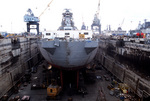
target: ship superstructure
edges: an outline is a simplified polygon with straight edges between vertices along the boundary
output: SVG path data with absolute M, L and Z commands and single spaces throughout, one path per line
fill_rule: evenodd
M 73 70 L 79 67 L 82 67 L 88 64 L 92 61 L 96 54 L 98 45 L 98 41 L 94 40 L 92 40 L 92 31 L 90 30 L 77 30 L 77 27 L 74 26 L 74 24 L 72 16 L 73 15 L 70 11 L 69 9 L 65 9 L 65 12 L 63 12 L 63 16 L 62 20 L 61 25 L 57 31 L 44 31 L 42 34 L 42 39 L 39 43 L 40 50 L 44 58 L 52 65 L 61 69 Z
M 77 30 L 77 27 L 74 26 L 73 17 L 72 18 L 73 14 L 73 13 L 70 12 L 70 9 L 65 9 L 63 13 L 62 14 L 63 16 L 61 25 L 58 30 Z

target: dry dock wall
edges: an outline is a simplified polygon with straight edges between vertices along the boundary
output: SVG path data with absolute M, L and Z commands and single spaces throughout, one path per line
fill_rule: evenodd
M 96 60 L 99 62 L 110 72 L 121 81 L 124 83 L 126 83 L 138 96 L 142 98 L 144 96 L 150 96 L 150 81 L 147 80 L 141 77 L 132 71 L 127 68 L 129 67 L 125 67 L 127 66 L 121 64 L 117 61 L 113 59 L 113 58 L 106 54 L 105 50 L 106 46 L 107 45 L 103 45 L 106 43 L 101 43 L 98 51 L 96 56 Z
M 0 97 L 1 97 L 16 84 L 21 77 L 25 74 L 25 70 L 26 70 L 32 67 L 38 63 L 42 58 L 42 56 L 40 55 L 37 43 L 37 38 L 30 38 L 18 37 L 20 38 L 0 39 Z

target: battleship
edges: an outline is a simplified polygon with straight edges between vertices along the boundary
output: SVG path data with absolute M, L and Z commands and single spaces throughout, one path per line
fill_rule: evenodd
M 87 29 L 82 30 L 78 30 L 77 27 L 74 26 L 73 18 L 73 14 L 70 9 L 64 9 L 64 12 L 62 13 L 63 17 L 62 19 L 61 26 L 55 31 L 46 31 L 42 32 L 42 38 L 39 43 L 39 46 L 41 54 L 42 54 L 46 61 L 48 61 L 49 64 L 60 69 L 69 70 L 73 70 L 81 68 L 87 65 L 92 61 L 95 56 L 97 52 L 98 46 L 98 41 L 93 39 L 92 36 L 92 30 L 85 30 Z

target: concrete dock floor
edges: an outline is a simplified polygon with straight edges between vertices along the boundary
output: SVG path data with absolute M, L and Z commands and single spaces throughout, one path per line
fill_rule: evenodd
M 96 82 L 93 84 L 85 84 L 84 86 L 86 87 L 87 91 L 88 94 L 84 95 L 84 98 L 83 95 L 75 95 L 75 94 L 71 96 L 68 96 L 65 92 L 62 96 L 62 97 L 61 101 L 68 101 L 68 98 L 72 98 L 73 100 L 74 101 L 101 101 L 96 99 L 99 95 L 98 90 L 99 92 L 99 88 L 102 88 L 103 90 L 104 96 L 105 94 L 106 101 L 119 101 L 119 98 L 114 97 L 116 96 L 111 96 L 109 93 L 109 89 L 107 87 L 110 83 L 110 81 L 106 81 L 103 77 L 106 73 L 106 71 L 104 70 L 96 70 L 95 73 L 96 76 L 100 76 L 104 79 L 102 80 L 96 79 Z M 25 95 L 29 95 L 30 97 L 30 101 L 48 101 L 46 100 L 47 94 L 47 90 L 45 89 L 41 89 L 31 90 L 31 84 L 29 83 L 28 82 L 27 86 L 23 86 L 23 85 L 19 88 L 19 92 L 17 94 L 13 94 L 10 98 L 17 96 L 23 97 L 21 96 Z M 41 75 L 41 71 L 42 67 L 38 68 L 38 72 L 37 73 L 32 75 L 33 76 Z M 52 101 L 54 100 L 49 100 Z

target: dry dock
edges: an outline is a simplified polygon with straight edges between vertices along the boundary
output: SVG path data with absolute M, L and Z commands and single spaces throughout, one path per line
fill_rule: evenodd
M 39 51 L 37 45 L 37 38 L 29 38 L 19 37 L 17 38 L 12 38 L 4 39 L 0 39 L 0 97 L 1 97 L 14 87 L 18 82 L 24 75 L 26 70 L 29 69 L 38 63 L 38 61 L 40 61 L 42 57 L 41 56 L 39 53 Z
M 139 72 L 138 68 L 134 67 L 135 68 L 131 67 L 134 63 L 135 60 L 137 60 L 136 63 L 137 64 L 141 63 L 142 61 L 143 60 L 147 58 L 146 56 L 150 56 L 146 52 L 150 49 L 146 48 L 150 46 L 148 45 L 139 44 L 137 43 L 125 42 L 125 44 L 119 43 L 117 43 L 121 41 L 113 40 L 101 40 L 99 44 L 99 51 L 97 52 L 96 59 L 99 62 L 111 73 L 118 79 L 122 82 L 125 83 L 130 86 L 133 92 L 138 95 L 141 99 L 148 98 L 150 97 L 150 85 L 149 76 L 143 74 L 142 71 Z M 128 60 L 122 60 L 122 59 L 127 56 L 132 58 L 127 58 L 130 63 L 130 64 L 125 63 L 123 62 Z M 141 69 L 145 68 L 145 71 L 150 70 L 149 69 L 147 65 L 146 65 Z M 147 55 L 143 55 L 143 54 L 147 54 Z M 145 49 L 146 51 L 145 53 Z M 125 53 L 125 57 L 124 55 Z M 133 57 L 133 61 L 132 59 Z M 141 59 L 139 60 L 137 59 Z M 147 67 L 147 70 L 146 69 Z
M 129 86 L 128 91 L 132 94 L 124 94 L 130 96 L 130 99 L 126 97 L 126 101 L 149 101 L 150 91 L 150 83 L 148 75 L 144 75 L 140 72 L 136 69 L 129 66 L 135 66 L 132 63 L 128 64 L 127 60 L 122 60 L 130 57 L 131 53 L 134 58 L 135 63 L 135 58 L 141 56 L 141 58 L 146 57 L 142 61 L 148 57 L 145 56 L 149 56 L 148 50 L 144 51 L 150 45 L 145 45 L 143 46 L 138 44 L 134 45 L 134 43 L 129 44 L 129 43 L 122 44 L 118 44 L 118 41 L 114 40 L 99 40 L 99 48 L 95 58 L 91 64 L 91 69 L 85 68 L 79 70 L 79 80 L 78 84 L 79 88 L 75 86 L 77 82 L 72 80 L 67 80 L 68 75 L 64 74 L 64 85 L 63 90 L 61 96 L 61 101 L 68 101 L 69 99 L 75 101 L 117 101 L 121 100 L 120 94 L 123 94 L 118 89 L 119 93 L 114 94 L 111 90 L 116 88 L 111 87 L 114 79 L 117 83 L 126 84 Z M 18 97 L 21 99 L 24 95 L 30 96 L 30 101 L 46 101 L 47 93 L 46 88 L 43 84 L 48 85 L 53 78 L 58 79 L 58 84 L 62 86 L 60 79 L 60 70 L 48 70 L 48 73 L 43 72 L 49 65 L 44 59 L 43 63 L 37 44 L 37 38 L 31 38 L 17 37 L 19 38 L 5 39 L 0 39 L 0 82 L 0 95 L 1 101 L 6 101 L 8 100 L 1 100 L 4 98 L 7 96 L 9 97 L 9 100 L 13 98 Z M 36 77 L 40 78 L 37 84 L 41 84 L 40 89 L 32 89 L 32 78 L 30 82 L 29 76 L 31 76 L 30 78 Z M 81 92 L 78 91 L 80 87 L 85 89 Z M 147 55 L 141 55 L 146 53 Z M 135 51 L 139 54 L 134 53 Z M 70 72 L 68 71 L 63 73 Z M 77 78 L 72 77 L 75 79 Z M 72 82 L 70 83 L 67 82 Z
M 72 101 L 118 101 L 120 99 L 114 96 L 111 96 L 109 93 L 109 91 L 107 87 L 110 83 L 110 81 L 106 81 L 103 77 L 103 75 L 110 75 L 104 70 L 97 70 L 93 71 L 89 70 L 90 72 L 94 73 L 95 76 L 100 76 L 103 78 L 97 78 L 93 84 L 91 80 L 91 83 L 90 84 L 85 83 L 84 86 L 86 88 L 87 94 L 83 95 L 84 94 L 77 94 L 75 93 L 71 95 L 68 95 L 68 90 L 69 89 L 65 88 L 62 95 L 61 96 L 61 101 L 68 101 L 69 97 L 70 99 L 71 97 Z M 30 101 L 47 101 L 46 98 L 47 97 L 47 93 L 46 89 L 35 89 L 31 90 L 31 84 L 29 83 L 25 86 L 23 85 L 19 88 L 18 93 L 14 94 L 10 97 L 10 99 L 12 98 L 16 98 L 14 97 L 19 96 L 20 98 L 24 96 L 25 95 L 31 96 L 30 97 Z M 43 78 L 42 77 L 42 72 L 40 71 L 43 71 L 42 65 L 45 63 L 38 65 L 38 72 L 34 74 L 32 74 L 32 77 L 36 77 L 35 76 Z M 100 90 L 104 91 L 103 92 L 103 98 L 105 99 L 101 100 L 100 100 L 101 98 Z M 80 82 L 83 82 L 83 78 Z M 54 100 L 49 100 L 52 101 Z

